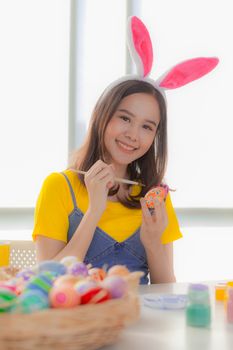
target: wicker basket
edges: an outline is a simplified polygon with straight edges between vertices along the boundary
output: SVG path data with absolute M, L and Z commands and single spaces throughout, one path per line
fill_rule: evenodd
M 140 312 L 140 305 L 138 296 L 135 292 L 138 284 L 139 276 L 138 274 L 131 276 L 130 281 L 131 285 L 129 293 L 124 298 L 112 300 L 93 305 L 83 305 L 70 309 L 50 309 L 44 310 L 30 314 L 0 314 L 0 350 L 26 350 L 43 349 L 43 350 L 56 348 L 56 350 L 62 349 L 71 350 L 86 350 L 97 349 L 103 346 L 111 344 L 115 342 L 120 334 L 121 330 L 126 326 L 134 322 L 139 318 Z

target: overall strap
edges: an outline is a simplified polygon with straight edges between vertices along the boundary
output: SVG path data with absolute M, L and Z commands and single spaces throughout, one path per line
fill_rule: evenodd
M 77 207 L 76 200 L 74 192 L 71 184 L 69 179 L 65 173 L 61 172 L 61 173 L 65 178 L 67 182 L 70 189 L 70 191 L 72 198 L 73 203 L 75 210 Z

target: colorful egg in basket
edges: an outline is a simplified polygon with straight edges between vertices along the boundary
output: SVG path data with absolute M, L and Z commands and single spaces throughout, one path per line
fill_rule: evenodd
M 0 315 L 0 349 L 41 349 L 46 350 L 56 348 L 69 350 L 73 349 L 84 350 L 96 349 L 114 343 L 125 326 L 134 322 L 139 318 L 140 310 L 139 298 L 137 294 L 137 288 L 142 272 L 130 272 L 120 265 L 102 273 L 101 269 L 89 274 L 90 266 L 88 270 L 88 277 L 71 275 L 71 266 L 78 262 L 73 259 L 68 259 L 62 264 L 66 269 L 65 275 L 62 266 L 46 262 L 36 275 L 25 281 L 20 296 L 5 288 L 2 294 L 2 311 Z M 122 275 L 117 275 L 117 270 L 121 271 Z M 91 279 L 95 274 L 100 277 Z M 47 263 L 48 271 L 44 267 Z M 23 279 L 19 278 L 21 284 Z M 58 267 L 58 271 L 53 271 Z

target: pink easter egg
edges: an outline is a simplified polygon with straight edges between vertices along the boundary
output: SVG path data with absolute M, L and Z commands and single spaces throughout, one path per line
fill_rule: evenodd
M 80 296 L 76 290 L 72 287 L 68 285 L 64 284 L 52 288 L 49 294 L 49 298 L 51 306 L 54 308 L 71 308 L 76 306 L 80 304 Z

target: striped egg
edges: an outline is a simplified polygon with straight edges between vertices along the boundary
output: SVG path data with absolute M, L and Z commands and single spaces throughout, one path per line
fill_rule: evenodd
M 49 308 L 49 302 L 48 298 L 45 294 L 38 290 L 27 290 L 22 293 L 17 299 L 14 305 L 12 306 L 11 311 L 13 313 L 24 313 L 26 314 Z
M 8 312 L 15 301 L 17 297 L 15 293 L 12 291 L 5 288 L 0 288 L 0 313 L 3 312 Z
M 44 295 L 48 295 L 49 292 L 53 285 L 54 277 L 55 276 L 51 273 L 46 271 L 40 273 L 31 279 L 27 285 L 26 284 L 25 290 L 37 290 L 44 294 Z

